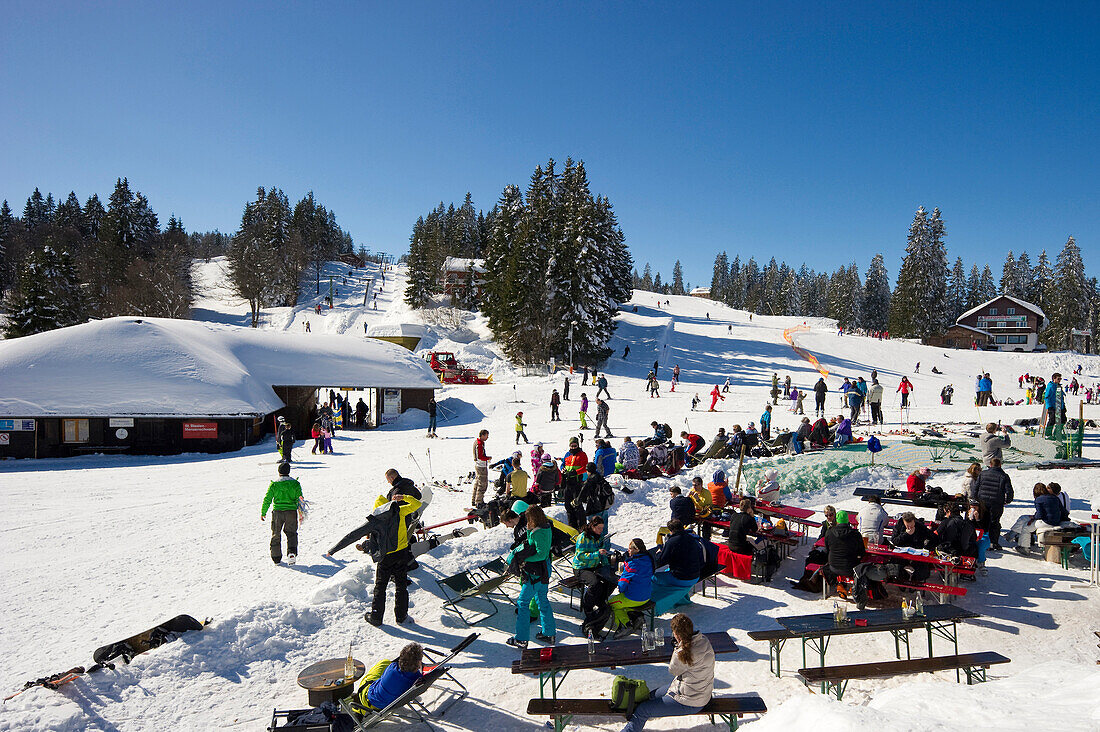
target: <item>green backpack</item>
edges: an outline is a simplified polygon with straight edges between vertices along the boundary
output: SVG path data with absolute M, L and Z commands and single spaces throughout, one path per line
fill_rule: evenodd
M 618 675 L 613 678 L 610 707 L 614 710 L 632 713 L 635 707 L 649 698 L 650 691 L 645 681 L 628 678 L 622 675 Z

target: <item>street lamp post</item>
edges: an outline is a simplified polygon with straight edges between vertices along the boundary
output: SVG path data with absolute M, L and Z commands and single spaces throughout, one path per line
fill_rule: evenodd
M 573 330 L 576 322 L 575 320 L 570 322 L 569 337 L 569 357 L 570 371 L 572 374 L 573 368 Z

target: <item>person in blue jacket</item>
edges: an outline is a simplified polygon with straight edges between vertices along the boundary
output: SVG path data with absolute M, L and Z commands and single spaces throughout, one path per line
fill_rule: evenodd
M 767 404 L 764 412 L 761 416 L 760 423 L 761 421 L 760 431 L 762 439 L 766 441 L 770 441 L 770 435 L 772 411 L 772 404 Z
M 1043 398 L 1046 415 L 1045 435 L 1050 436 L 1055 428 L 1056 424 L 1065 424 L 1064 393 L 1061 386 L 1062 377 L 1060 373 L 1054 373 L 1046 387 Z
M 383 710 L 408 690 L 423 676 L 422 668 L 423 652 L 421 645 L 417 643 L 409 643 L 401 651 L 397 659 L 392 661 L 388 659 L 380 660 L 355 683 L 354 696 L 360 705 L 371 710 Z
M 673 519 L 666 524 L 669 533 L 662 546 L 658 549 L 654 558 L 654 566 L 658 568 L 668 565 L 668 571 L 655 573 L 654 584 L 676 587 L 690 587 L 699 581 L 706 558 L 706 554 L 700 538 L 687 530 L 681 520 Z
M 647 552 L 643 540 L 634 537 L 628 545 L 628 555 L 623 562 L 623 567 L 618 580 L 617 587 L 618 591 L 610 597 L 608 601 L 614 615 L 616 635 L 625 635 L 636 629 L 629 616 L 631 610 L 645 604 L 651 597 L 654 572 L 654 561 Z
M 617 452 L 607 441 L 597 441 L 598 447 L 593 456 L 593 461 L 599 474 L 605 477 L 614 473 L 617 460 Z
M 695 523 L 696 515 L 696 507 L 694 502 L 688 497 L 683 495 L 679 486 L 675 485 L 669 487 L 671 518 L 679 521 L 684 525 L 690 525 Z
M 851 421 L 842 415 L 838 415 L 839 422 L 836 431 L 835 446 L 842 446 L 851 443 L 853 439 L 851 428 Z

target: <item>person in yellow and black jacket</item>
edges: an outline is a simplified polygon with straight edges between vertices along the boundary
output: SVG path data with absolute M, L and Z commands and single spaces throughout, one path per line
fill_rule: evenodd
M 375 627 L 382 626 L 385 607 L 387 585 L 392 580 L 395 586 L 395 619 L 400 625 L 408 620 L 408 570 L 412 560 L 409 531 L 409 516 L 421 507 L 422 502 L 411 496 L 394 494 L 391 501 L 382 495 L 377 499 L 372 517 L 379 519 L 364 548 L 369 550 L 376 562 L 372 609 L 365 617 Z

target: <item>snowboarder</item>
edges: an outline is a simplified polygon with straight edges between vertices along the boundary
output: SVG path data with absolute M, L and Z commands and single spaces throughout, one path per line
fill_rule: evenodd
M 429 400 L 428 405 L 428 432 L 427 436 L 432 438 L 437 437 L 436 431 L 437 409 L 437 402 L 433 395 Z
M 412 496 L 395 494 L 391 501 L 380 495 L 375 504 L 375 515 L 384 515 L 387 524 L 384 529 L 373 536 L 374 552 L 382 557 L 376 561 L 375 578 L 371 610 L 364 617 L 372 626 L 379 627 L 383 624 L 387 586 L 392 579 L 395 587 L 395 600 L 394 615 L 398 625 L 406 622 L 408 614 L 408 570 L 413 561 L 412 553 L 409 546 L 409 516 L 421 508 L 421 502 Z M 369 539 L 362 546 L 366 547 L 372 543 Z
M 715 407 L 719 399 L 724 401 L 725 397 L 721 393 L 718 385 L 716 384 L 710 394 L 712 397 L 712 402 L 709 411 L 713 412 L 716 411 Z
M 723 393 L 729 393 L 731 386 L 731 377 L 726 377 L 722 390 Z
M 516 438 L 515 443 L 518 445 L 521 436 L 526 444 L 530 444 L 524 430 L 526 425 L 523 421 L 523 412 L 519 411 L 516 415 L 516 422 L 515 426 Z
M 270 483 L 261 508 L 261 521 L 265 521 L 269 506 L 272 510 L 270 553 L 271 559 L 276 565 L 282 562 L 282 534 L 286 534 L 287 559 L 289 564 L 295 564 L 298 547 L 298 527 L 301 515 L 299 502 L 303 495 L 300 483 L 295 479 L 290 477 L 290 462 L 283 462 L 278 465 L 278 478 Z
M 596 382 L 598 389 L 596 396 L 598 399 L 601 393 L 601 392 L 605 395 L 607 399 L 611 399 L 609 393 L 607 389 L 607 380 L 605 375 L 600 375 Z
M 597 407 L 596 418 L 595 437 L 600 437 L 600 430 L 602 425 L 608 439 L 613 437 L 607 424 L 609 412 L 609 408 L 606 402 L 597 397 L 596 399 Z
M 579 413 L 579 417 L 581 424 L 579 428 L 583 430 L 588 428 L 587 419 L 588 415 L 587 413 L 589 402 L 586 393 L 582 392 L 581 397 L 581 401 Z
M 560 421 L 559 408 L 560 408 L 561 398 L 557 389 L 554 389 L 550 398 L 551 416 L 551 421 Z

